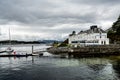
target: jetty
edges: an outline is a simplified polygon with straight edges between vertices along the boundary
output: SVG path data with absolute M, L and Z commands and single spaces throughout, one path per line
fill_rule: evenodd
M 52 47 L 47 49 L 48 52 L 55 54 L 65 54 L 65 53 L 69 55 L 70 57 L 72 55 L 76 57 L 89 56 L 99 56 L 97 57 L 101 56 L 105 56 L 116 55 L 120 55 L 120 45 L 91 45 L 91 46 L 77 47 Z
M 14 55 L 15 54 L 11 54 L 9 55 L 0 55 L 0 57 L 24 57 L 33 56 L 31 54 L 27 54 L 23 55 L 18 54 Z
M 11 52 L 3 51 L 0 53 L 0 57 L 25 57 L 32 56 L 32 54 L 27 52 L 28 51 L 15 51 Z
M 6 50 L 2 51 L 0 51 L 0 57 L 22 57 L 35 56 L 43 56 L 43 53 L 47 51 L 46 48 L 38 49 L 34 49 L 34 46 L 32 46 L 32 52 L 30 52 L 23 50 L 20 51 L 16 50 L 18 51 L 7 52 Z

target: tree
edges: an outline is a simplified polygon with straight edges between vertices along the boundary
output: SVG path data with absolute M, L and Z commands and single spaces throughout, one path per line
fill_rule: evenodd
M 119 35 L 120 35 L 120 25 L 117 29 L 116 34 Z
M 112 27 L 113 31 L 117 31 L 117 30 L 120 26 L 120 15 L 116 22 L 113 23 Z
M 108 37 L 113 44 L 115 42 L 116 43 L 120 41 L 120 16 L 119 16 L 116 22 L 113 23 L 112 27 L 108 32 Z

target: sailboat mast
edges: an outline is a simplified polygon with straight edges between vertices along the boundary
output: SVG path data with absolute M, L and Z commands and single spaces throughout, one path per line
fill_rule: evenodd
M 9 28 L 9 44 L 11 48 L 11 38 L 10 27 Z
M 0 29 L 0 36 L 2 32 L 1 31 L 1 26 Z

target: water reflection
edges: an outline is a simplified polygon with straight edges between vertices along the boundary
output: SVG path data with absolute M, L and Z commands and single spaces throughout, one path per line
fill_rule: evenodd
M 113 68 L 114 72 L 115 72 L 117 77 L 120 78 L 120 59 L 115 59 L 113 63 L 112 61 L 113 66 L 112 64 Z
M 90 59 L 92 58 L 88 59 L 89 58 L 85 59 L 80 59 L 83 60 L 79 62 L 83 62 L 86 66 L 87 65 L 89 69 L 93 71 L 98 72 L 98 73 L 104 69 L 109 62 L 107 59 L 101 58 L 102 59 L 98 58 L 94 58 Z
M 0 69 L 1 73 L 0 76 L 0 80 L 6 79 L 19 80 L 27 80 L 25 79 L 34 80 L 32 79 L 39 80 L 119 80 L 120 76 L 120 60 L 113 60 L 104 58 L 91 58 L 71 59 L 65 59 L 50 57 L 30 57 L 26 58 L 0 58 Z M 25 77 L 23 77 L 23 72 L 24 74 Z M 115 63 L 113 62 L 115 61 Z
M 0 80 L 36 80 L 119 80 L 120 76 L 120 57 L 100 58 L 76 58 L 78 59 L 73 58 L 67 59 L 69 58 L 62 58 L 56 57 L 52 55 L 48 54 L 50 53 L 44 53 L 46 54 L 42 57 L 37 56 L 31 57 L 24 57 L 20 58 L 16 57 L 7 58 L 0 58 Z M 31 48 L 31 46 L 24 47 L 25 49 L 25 50 L 29 51 Z M 20 46 L 18 47 L 14 47 L 18 50 L 22 49 L 21 48 Z M 43 46 L 38 46 L 35 48 L 39 48 Z

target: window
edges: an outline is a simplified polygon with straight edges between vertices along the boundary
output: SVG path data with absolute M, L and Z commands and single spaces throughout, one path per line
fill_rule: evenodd
M 72 43 L 78 43 L 78 41 L 72 41 Z
M 104 44 L 106 44 L 106 41 L 104 41 Z
M 83 41 L 80 41 L 80 43 L 85 43 L 84 39 Z
M 101 43 L 102 44 L 104 44 L 102 40 Z

